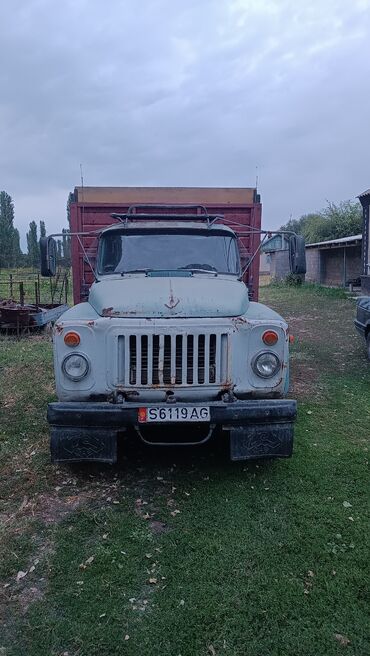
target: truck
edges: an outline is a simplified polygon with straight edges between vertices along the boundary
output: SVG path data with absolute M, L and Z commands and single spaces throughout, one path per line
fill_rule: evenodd
M 370 296 L 362 296 L 357 299 L 356 314 L 356 318 L 354 322 L 356 330 L 361 336 L 364 340 L 366 345 L 366 352 L 368 360 L 370 361 Z
M 289 331 L 287 323 L 277 312 L 258 302 L 259 253 L 264 240 L 272 234 L 261 230 L 261 200 L 256 188 L 120 188 L 76 187 L 70 209 L 70 232 L 72 243 L 72 268 L 74 303 L 55 323 L 53 334 L 54 363 L 57 400 L 47 405 L 52 462 L 91 461 L 114 463 L 117 459 L 117 448 L 130 430 L 145 444 L 163 446 L 196 446 L 211 440 L 217 433 L 230 442 L 230 459 L 285 458 L 292 455 L 296 400 L 287 398 L 289 387 Z M 55 234 L 40 241 L 42 275 L 53 276 L 56 268 Z M 301 275 L 305 269 L 304 243 L 297 235 L 289 234 L 291 271 Z

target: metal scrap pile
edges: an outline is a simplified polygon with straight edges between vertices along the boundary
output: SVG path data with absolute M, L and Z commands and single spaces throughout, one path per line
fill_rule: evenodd
M 1 312 L 1 308 L 14 309 L 21 309 L 25 308 L 30 309 L 34 309 L 36 305 L 26 304 L 22 304 L 18 302 L 11 298 L 7 299 L 0 299 L 0 310 Z

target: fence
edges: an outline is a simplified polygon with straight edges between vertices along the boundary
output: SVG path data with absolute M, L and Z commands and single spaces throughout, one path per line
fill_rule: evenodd
M 41 305 L 46 304 L 51 305 L 66 304 L 69 298 L 70 278 L 70 273 L 69 269 L 58 268 L 55 278 L 42 278 L 39 273 L 29 269 L 2 269 L 0 272 L 0 300 L 13 302 L 23 306 L 27 304 L 32 304 L 37 308 Z

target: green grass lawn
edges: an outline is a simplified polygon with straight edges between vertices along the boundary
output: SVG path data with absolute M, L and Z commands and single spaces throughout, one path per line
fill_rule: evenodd
M 6 339 L 0 342 L 0 386 L 2 397 L 0 424 L 1 461 L 0 550 L 0 654 L 8 656 L 124 656 L 333 656 L 339 654 L 362 656 L 370 655 L 369 590 L 369 484 L 368 471 L 370 411 L 369 367 L 362 342 L 353 329 L 354 303 L 342 293 L 313 287 L 296 288 L 265 286 L 262 301 L 280 311 L 289 321 L 295 340 L 292 350 L 292 397 L 298 398 L 299 408 L 294 455 L 292 460 L 250 463 L 229 463 L 226 443 L 218 442 L 199 449 L 155 450 L 130 442 L 125 446 L 118 466 L 53 467 L 49 462 L 46 404 L 54 398 L 51 343 L 40 336 L 17 342 Z
M 32 304 L 36 303 L 36 296 L 35 283 L 37 283 L 41 303 L 65 303 L 65 290 L 63 280 L 65 270 L 60 270 L 55 278 L 45 278 L 40 275 L 39 270 L 26 267 L 13 269 L 8 268 L 0 270 L 0 299 L 8 299 L 12 298 L 19 302 L 21 293 L 20 290 L 20 283 L 23 283 L 24 302 Z M 70 273 L 68 272 L 67 294 L 69 303 L 71 303 L 72 295 L 72 289 L 70 277 Z

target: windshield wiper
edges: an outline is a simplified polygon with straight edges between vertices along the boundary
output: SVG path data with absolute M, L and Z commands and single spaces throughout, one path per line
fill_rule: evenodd
M 181 267 L 175 270 L 182 271 L 188 271 L 192 273 L 199 273 L 212 274 L 216 276 L 218 275 L 218 272 L 212 269 L 198 268 L 185 267 Z
M 125 274 L 142 273 L 147 273 L 153 269 L 146 268 L 142 268 L 140 269 L 136 269 L 124 271 L 121 272 L 121 276 L 124 276 Z

